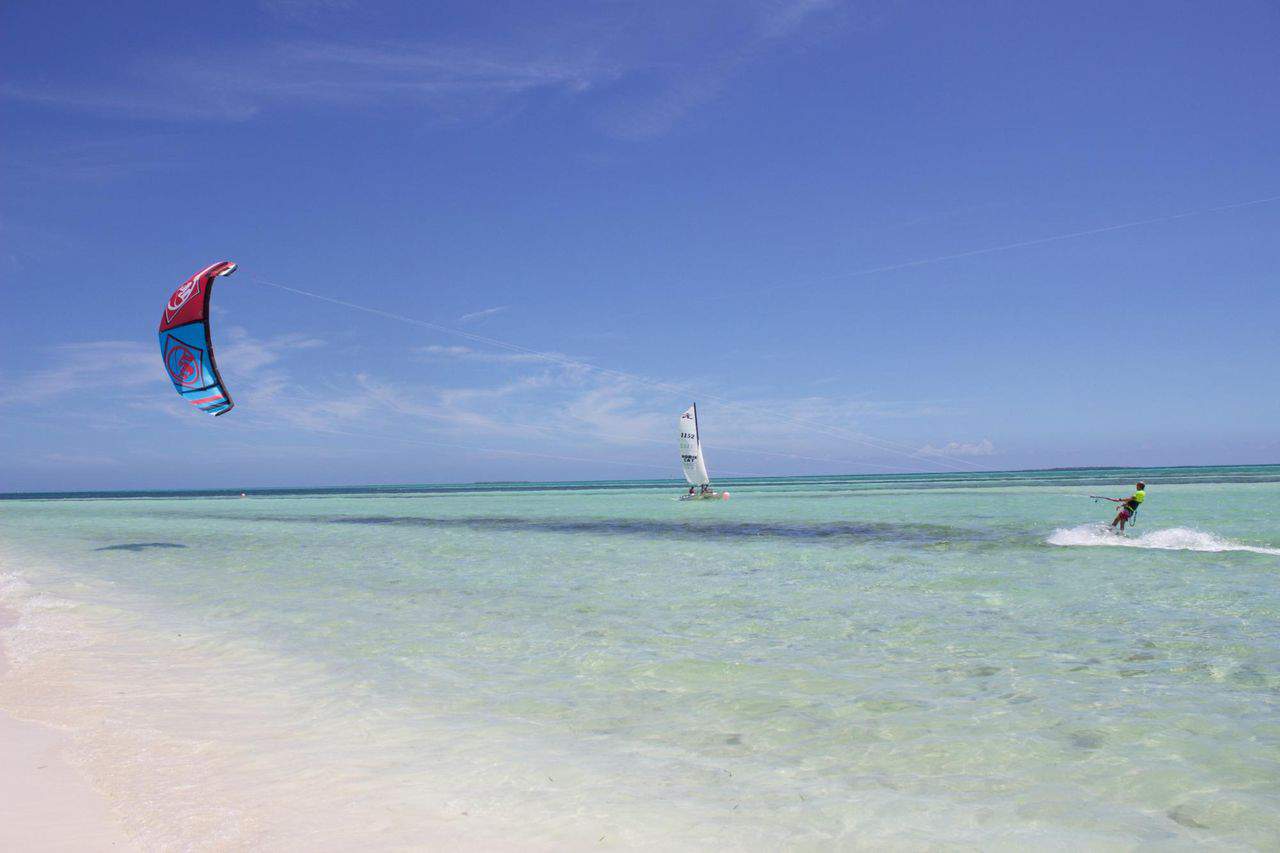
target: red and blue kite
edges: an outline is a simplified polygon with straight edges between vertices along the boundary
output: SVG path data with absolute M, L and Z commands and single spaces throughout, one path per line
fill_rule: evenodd
M 234 273 L 238 265 L 229 261 L 221 261 L 206 268 L 187 280 L 173 292 L 165 308 L 159 327 L 159 342 L 165 367 L 179 395 L 205 412 L 217 416 L 230 411 L 234 405 L 224 386 L 216 365 L 210 333 L 209 302 L 213 283 L 216 278 Z

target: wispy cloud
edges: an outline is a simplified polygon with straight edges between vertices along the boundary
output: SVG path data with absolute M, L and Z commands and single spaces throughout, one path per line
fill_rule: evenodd
M 997 451 L 992 441 L 988 437 L 976 442 L 964 442 L 952 441 L 948 442 L 941 447 L 936 447 L 931 444 L 927 444 L 920 448 L 918 452 L 923 455 L 932 456 L 978 457 L 994 455 Z
M 758 0 L 721 8 L 690 5 L 683 16 L 676 16 L 662 39 L 676 48 L 664 61 L 642 65 L 630 77 L 638 82 L 641 93 L 621 99 L 606 110 L 602 123 L 609 132 L 622 137 L 639 139 L 664 134 L 691 112 L 719 97 L 732 81 L 753 64 L 758 63 L 825 17 L 829 32 L 844 25 L 839 16 L 830 14 L 841 10 L 846 5 L 838 0 Z
M 485 115 L 512 97 L 538 90 L 584 91 L 613 73 L 590 54 L 544 56 L 475 45 L 400 42 L 352 43 L 328 41 L 290 41 L 244 50 L 230 57 L 188 53 L 166 57 L 156 57 L 125 68 L 125 76 L 111 84 L 62 85 L 11 80 L 0 86 L 0 98 L 85 111 L 115 117 L 191 121 L 244 121 L 270 108 L 341 107 L 367 109 L 398 102 L 419 102 L 442 121 Z
M 846 4 L 832 0 L 751 0 L 689 7 L 664 15 L 638 16 L 609 3 L 549 20 L 542 16 L 522 29 L 521 36 L 501 39 L 489 32 L 453 39 L 296 38 L 227 45 L 216 52 L 175 47 L 174 52 L 122 62 L 115 78 L 72 81 L 10 79 L 0 85 L 0 98 L 121 118 L 190 122 L 244 122 L 271 110 L 373 110 L 416 105 L 418 115 L 444 124 L 474 120 L 520 108 L 540 94 L 582 100 L 608 134 L 637 138 L 663 134 L 694 109 L 718 97 L 743 69 L 806 35 L 827 33 L 844 25 Z M 262 10 L 270 16 L 301 25 L 337 19 L 355 10 L 348 0 L 264 0 Z
M 53 348 L 47 355 L 47 366 L 24 374 L 0 376 L 0 406 L 36 404 L 75 393 L 90 391 L 97 393 L 132 389 L 164 380 L 164 372 L 157 349 L 135 341 L 110 340 L 66 344 Z
M 87 406 L 101 410 L 105 400 L 110 400 L 115 408 L 125 404 L 135 409 L 186 412 L 179 407 L 175 409 L 166 390 L 169 385 L 158 348 L 136 341 L 107 340 L 71 343 L 50 348 L 43 354 L 47 366 L 25 372 L 0 374 L 0 406 L 37 406 L 74 397 L 82 398 Z M 219 334 L 218 361 L 234 395 L 241 387 L 263 398 L 288 385 L 288 375 L 270 368 L 291 352 L 324 346 L 318 338 L 292 334 L 263 339 L 255 338 L 242 328 L 232 325 Z
M 22 151 L 10 151 L 2 167 L 12 180 L 36 180 L 43 184 L 55 181 L 63 181 L 102 184 L 138 174 L 159 172 L 176 167 L 178 160 L 172 156 L 172 139 L 154 135 L 128 135 L 112 138 L 83 139 L 72 143 L 28 148 Z
M 458 318 L 458 323 L 472 323 L 480 321 L 504 312 L 508 310 L 510 306 L 503 305 L 488 308 L 465 314 Z
M 438 388 L 400 380 L 378 379 L 362 374 L 357 380 L 364 400 L 376 405 L 376 419 L 385 424 L 388 414 L 403 417 L 411 427 L 405 434 L 472 442 L 480 438 L 511 443 L 513 447 L 566 451 L 592 439 L 612 445 L 658 444 L 675 445 L 660 425 L 674 419 L 666 416 L 666 408 L 623 384 L 562 366 L 542 368 L 513 380 L 460 387 Z
M 668 413 L 665 407 L 659 408 L 654 401 L 636 392 L 640 389 L 628 388 L 625 384 L 607 383 L 585 390 L 564 407 L 564 414 L 587 431 L 613 442 L 631 442 L 666 441 L 674 447 L 674 440 L 671 436 L 675 431 L 676 416 Z
M 208 434 L 244 459 L 283 436 L 302 445 L 336 451 L 346 447 L 383 447 L 382 438 L 537 454 L 598 456 L 661 468 L 669 462 L 675 475 L 675 416 L 689 402 L 678 388 L 628 375 L 594 370 L 578 362 L 550 362 L 529 354 L 481 352 L 467 347 L 430 346 L 417 349 L 419 356 L 476 362 L 478 372 L 430 369 L 369 372 L 316 371 L 311 353 L 325 342 L 299 335 L 259 338 L 231 324 L 221 332 L 220 360 L 237 404 L 233 429 Z M 859 466 L 916 469 L 931 467 L 923 457 L 993 454 L 990 441 L 922 448 L 916 461 L 886 455 L 884 448 L 846 440 L 862 422 L 883 417 L 909 418 L 931 408 L 926 404 L 890 403 L 833 397 L 773 398 L 741 394 L 733 401 L 707 402 L 702 411 L 708 445 L 727 454 L 716 457 L 718 474 L 775 472 L 798 461 L 828 470 L 856 470 Z M 163 431 L 198 429 L 193 412 L 173 397 L 157 352 L 141 342 L 101 341 L 60 346 L 48 352 L 47 367 L 26 374 L 0 376 L 4 405 L 25 404 L 24 423 L 55 410 L 65 423 L 69 414 L 93 412 L 95 426 L 107 428 L 111 436 L 167 434 Z M 117 449 L 116 444 L 87 445 L 75 452 L 90 454 Z M 47 459 L 50 468 L 72 463 Z M 406 366 L 406 361 L 391 359 L 385 364 Z M 831 428 L 804 429 L 805 422 Z
M 461 445 L 484 439 L 491 446 L 509 446 L 560 453 L 584 443 L 632 448 L 626 452 L 633 459 L 664 460 L 662 447 L 673 452 L 676 414 L 688 401 L 641 380 L 564 365 L 529 363 L 529 372 L 514 379 L 456 387 L 438 387 L 420 380 L 359 374 L 353 387 L 326 395 L 323 407 L 288 405 L 288 411 L 270 414 L 271 420 L 314 429 L 373 430 L 422 439 L 454 441 Z M 948 467 L 935 447 L 930 454 L 915 451 L 914 446 L 899 446 L 897 453 L 884 442 L 856 441 L 858 424 L 876 417 L 923 418 L 937 407 L 926 403 L 883 402 L 811 396 L 800 400 L 755 398 L 709 404 L 703 411 L 709 446 L 733 452 L 720 473 L 756 473 L 777 469 L 779 458 L 822 464 L 827 470 L 857 470 L 859 466 L 908 470 Z M 490 355 L 462 347 L 433 347 L 442 357 L 469 358 Z M 816 431 L 802 428 L 805 422 L 820 426 Z

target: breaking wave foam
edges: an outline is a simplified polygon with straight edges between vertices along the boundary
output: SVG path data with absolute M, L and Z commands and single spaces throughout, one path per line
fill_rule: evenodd
M 1280 556 L 1280 548 L 1274 548 L 1248 545 L 1190 528 L 1178 527 L 1145 532 L 1139 535 L 1118 535 L 1105 525 L 1087 524 L 1069 528 L 1059 528 L 1045 540 L 1049 544 L 1060 546 L 1102 546 L 1209 552 L 1227 552 L 1238 551 Z

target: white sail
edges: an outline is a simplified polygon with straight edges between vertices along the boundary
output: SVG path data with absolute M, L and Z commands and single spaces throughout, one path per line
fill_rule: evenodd
M 684 475 L 688 483 L 693 486 L 706 485 L 710 483 L 700 441 L 696 404 L 689 407 L 680 417 L 680 451 Z

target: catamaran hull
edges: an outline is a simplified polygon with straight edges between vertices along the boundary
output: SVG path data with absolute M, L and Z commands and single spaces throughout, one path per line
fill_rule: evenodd
M 707 494 L 683 495 L 678 498 L 681 501 L 710 500 L 725 500 L 729 499 L 729 492 L 713 492 Z

